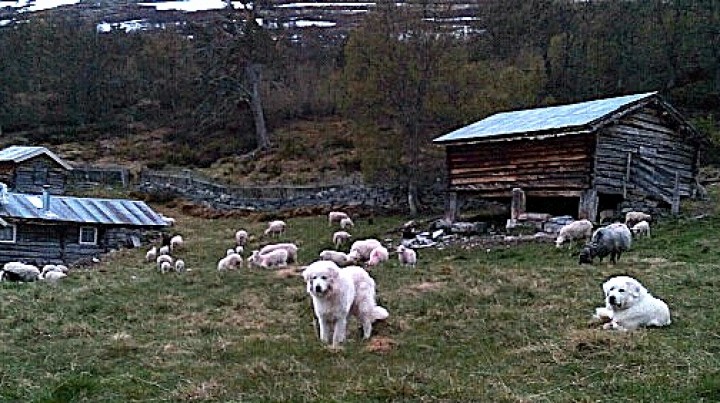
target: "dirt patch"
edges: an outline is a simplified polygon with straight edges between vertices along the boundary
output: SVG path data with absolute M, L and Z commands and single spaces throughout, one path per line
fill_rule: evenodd
M 299 266 L 294 266 L 275 271 L 275 275 L 279 277 L 284 279 L 297 277 L 300 276 L 302 271 L 303 271 L 303 267 Z
M 429 292 L 438 291 L 444 288 L 446 284 L 445 282 L 422 282 L 424 283 L 417 284 L 410 287 L 413 290 L 420 292 Z
M 397 348 L 398 342 L 390 338 L 386 337 L 375 337 L 371 339 L 365 347 L 365 351 L 372 353 L 386 354 L 392 351 Z

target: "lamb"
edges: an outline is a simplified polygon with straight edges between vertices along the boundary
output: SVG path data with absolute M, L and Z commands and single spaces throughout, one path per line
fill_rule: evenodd
M 171 266 L 173 263 L 173 259 L 171 256 L 167 255 L 161 255 L 157 257 L 156 262 L 158 269 L 161 269 L 163 263 L 169 263 Z
M 289 255 L 287 249 L 275 249 L 265 253 L 259 253 L 258 251 L 254 251 L 252 256 L 248 260 L 249 264 L 265 268 L 278 267 L 283 267 L 287 265 L 288 257 Z
M 650 227 L 648 222 L 643 220 L 634 225 L 631 229 L 631 231 L 635 237 L 639 237 L 644 236 L 650 238 Z
M 332 240 L 336 248 L 338 248 L 342 245 L 347 242 L 351 239 L 352 235 L 345 231 L 338 231 L 333 234 Z
M 398 254 L 398 259 L 400 264 L 406 266 L 410 266 L 415 269 L 417 261 L 417 255 L 415 251 L 402 245 L 399 245 L 396 250 Z
M 341 228 L 344 229 L 349 228 L 353 228 L 354 226 L 354 224 L 351 218 L 348 217 L 346 218 L 341 219 L 340 224 Z
M 243 229 L 239 230 L 235 233 L 235 237 L 236 245 L 239 246 L 245 246 L 247 242 L 249 235 L 247 231 Z
M 323 250 L 319 255 L 321 260 L 331 261 L 341 267 L 347 265 L 351 261 L 348 257 L 348 255 L 343 252 L 331 250 Z
M 581 219 L 583 220 L 574 221 L 562 227 L 556 240 L 556 247 L 560 248 L 564 242 L 580 239 L 588 239 L 592 234 L 593 225 L 588 219 Z
M 625 219 L 625 223 L 628 227 L 632 227 L 637 223 L 641 221 L 648 221 L 648 222 L 652 221 L 652 216 L 643 212 L 631 211 L 626 213 Z
M 349 218 L 348 214 L 344 212 L 336 211 L 332 211 L 328 213 L 328 226 L 330 226 L 335 222 L 340 222 L 342 219 Z
M 171 238 L 170 243 L 170 251 L 174 251 L 177 249 L 182 247 L 184 243 L 183 237 L 180 235 L 176 235 Z
M 381 246 L 372 250 L 367 264 L 368 267 L 372 267 L 376 266 L 380 263 L 389 260 L 389 252 L 385 247 Z
M 217 271 L 223 271 L 236 269 L 242 267 L 243 261 L 242 257 L 237 254 L 232 254 L 227 256 L 226 256 L 219 261 L 217 267 Z
M 238 245 L 235 249 L 235 253 L 242 255 L 244 252 L 244 246 Z
M 632 235 L 627 225 L 620 223 L 616 223 L 600 228 L 594 232 L 590 243 L 586 244 L 581 251 L 579 258 L 579 264 L 592 263 L 594 257 L 598 257 L 600 261 L 609 254 L 611 263 L 616 264 L 623 252 L 630 249 L 632 242 Z
M 156 260 L 158 252 L 157 247 L 153 246 L 150 250 L 148 250 L 145 256 L 146 262 L 152 262 Z
M 172 270 L 173 267 L 171 263 L 166 261 L 163 261 L 160 266 L 160 272 L 164 274 L 167 273 Z
M 68 275 L 62 271 L 62 269 L 57 266 L 53 265 L 45 265 L 42 271 L 38 277 L 38 280 L 42 281 L 55 282 L 64 278 Z
M 375 249 L 382 246 L 381 242 L 376 239 L 371 238 L 367 239 L 355 241 L 351 246 L 350 251 L 348 255 L 352 260 L 356 262 L 359 260 L 368 260 L 370 257 L 370 253 Z
M 264 236 L 275 236 L 279 237 L 285 233 L 286 227 L 286 222 L 279 220 L 275 220 L 268 223 L 268 228 L 264 232 Z
M 186 270 L 185 264 L 184 260 L 180 259 L 178 259 L 175 263 L 175 271 L 179 273 L 185 272 Z
M 272 251 L 279 249 L 283 249 L 287 251 L 288 255 L 287 261 L 291 263 L 296 263 L 297 261 L 298 248 L 295 244 L 291 243 L 280 243 L 274 244 L 267 245 L 260 249 L 259 254 L 266 254 Z
M 170 255 L 171 249 L 170 251 L 170 246 L 163 246 L 159 249 L 158 254 L 161 255 Z

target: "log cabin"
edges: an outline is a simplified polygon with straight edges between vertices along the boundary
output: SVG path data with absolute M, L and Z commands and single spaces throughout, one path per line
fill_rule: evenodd
M 0 182 L 6 184 L 11 191 L 41 194 L 46 189 L 52 194 L 64 194 L 69 172 L 73 167 L 47 148 L 34 146 L 11 146 L 0 151 Z
M 451 221 L 457 215 L 458 199 L 470 197 L 511 200 L 513 189 L 521 188 L 525 193 L 529 211 L 532 204 L 544 206 L 550 213 L 575 215 L 595 221 L 599 210 L 615 208 L 626 199 L 652 200 L 677 212 L 680 199 L 695 196 L 700 150 L 706 140 L 683 116 L 656 92 L 651 92 L 556 106 L 499 113 L 436 138 L 432 142 L 445 147 L 448 173 L 446 215 Z
M 0 265 L 14 260 L 37 265 L 65 263 L 69 264 L 99 256 L 113 249 L 140 246 L 140 240 L 144 232 L 150 230 L 160 230 L 167 226 L 165 219 L 141 201 L 114 199 L 84 198 L 52 195 L 47 191 L 40 195 L 9 192 L 4 184 L 0 184 Z

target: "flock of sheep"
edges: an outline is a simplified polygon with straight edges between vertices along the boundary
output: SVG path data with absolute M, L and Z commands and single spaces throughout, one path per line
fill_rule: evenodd
M 318 260 L 332 261 L 341 267 L 364 263 L 366 268 L 372 268 L 390 259 L 390 253 L 381 241 L 372 238 L 359 240 L 352 243 L 348 253 L 338 250 L 343 246 L 350 243 L 352 236 L 348 231 L 355 227 L 354 223 L 347 213 L 340 211 L 331 211 L 328 215 L 328 226 L 339 225 L 341 229 L 332 233 L 332 241 L 335 248 L 321 251 L 318 256 Z M 290 242 L 268 244 L 257 250 L 252 250 L 247 258 L 243 257 L 250 238 L 248 231 L 240 228 L 235 234 L 235 246 L 226 250 L 225 254 L 217 263 L 217 270 L 222 271 L 239 269 L 245 266 L 269 269 L 282 268 L 291 263 L 298 263 L 298 246 Z M 180 273 L 186 270 L 184 260 L 173 258 L 173 254 L 184 245 L 182 235 L 176 235 L 171 238 L 164 238 L 164 245 L 159 248 L 153 246 L 146 254 L 146 262 L 154 262 L 161 273 L 167 273 L 173 271 Z M 400 244 L 396 250 L 400 264 L 406 266 L 415 267 L 417 263 L 417 255 L 415 251 Z M 270 221 L 262 234 L 266 237 L 279 237 L 285 234 L 288 225 L 282 220 Z
M 41 270 L 36 266 L 19 262 L 8 262 L 0 270 L 0 282 L 27 282 L 42 281 L 55 282 L 68 276 L 69 269 L 64 265 L 45 265 Z
M 617 222 L 597 229 L 593 233 L 593 223 L 585 219 L 574 221 L 562 227 L 556 239 L 556 247 L 561 247 L 565 242 L 591 239 L 582 248 L 579 257 L 579 264 L 591 263 L 596 256 L 601 262 L 604 257 L 609 256 L 611 263 L 616 263 L 620 256 L 631 247 L 633 235 L 637 237 L 645 236 L 650 238 L 650 226 L 651 216 L 643 212 L 631 211 L 626 214 L 624 223 Z

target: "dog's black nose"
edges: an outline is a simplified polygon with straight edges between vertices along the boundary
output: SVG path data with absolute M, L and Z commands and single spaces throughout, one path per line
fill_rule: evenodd
M 609 298 L 609 302 L 611 305 L 615 305 L 616 301 L 616 300 L 615 296 L 610 296 Z
M 315 288 L 315 292 L 319 293 L 322 292 L 322 287 L 318 285 L 316 285 Z

